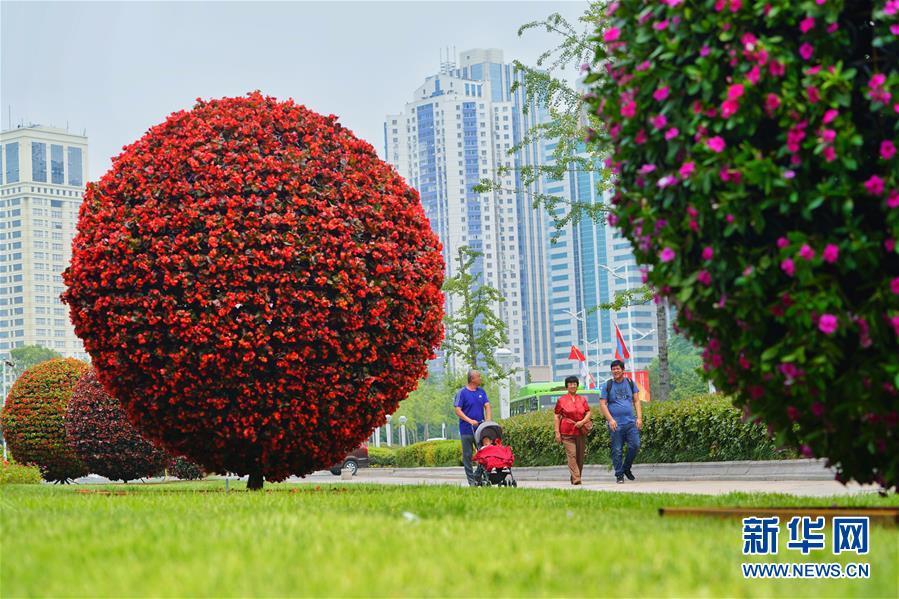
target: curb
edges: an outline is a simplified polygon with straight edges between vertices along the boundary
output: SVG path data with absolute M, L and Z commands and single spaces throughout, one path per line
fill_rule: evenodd
M 773 481 L 834 481 L 835 471 L 826 467 L 824 459 L 798 459 L 799 460 L 763 461 L 701 462 L 663 464 L 635 464 L 632 469 L 640 481 L 713 481 L 728 480 Z M 429 468 L 376 468 L 360 469 L 358 473 L 359 478 L 377 477 L 454 479 L 465 476 L 462 467 Z M 566 466 L 550 466 L 546 467 L 512 467 L 516 479 L 524 481 L 568 481 L 569 474 Z M 613 475 L 610 465 L 584 465 L 584 475 L 593 478 Z

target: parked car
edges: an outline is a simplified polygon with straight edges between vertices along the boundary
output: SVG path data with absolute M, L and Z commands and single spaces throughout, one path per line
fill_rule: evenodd
M 369 467 L 369 456 L 367 446 L 363 444 L 348 454 L 344 459 L 331 467 L 330 472 L 335 475 L 340 475 L 343 469 L 348 469 L 355 476 L 359 468 L 365 468 Z

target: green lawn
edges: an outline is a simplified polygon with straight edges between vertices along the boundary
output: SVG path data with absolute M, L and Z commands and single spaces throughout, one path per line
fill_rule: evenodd
M 110 495 L 78 492 L 95 486 L 6 485 L 0 488 L 2 535 L 0 593 L 4 597 L 35 596 L 295 596 L 299 595 L 434 596 L 594 595 L 607 596 L 721 596 L 896 597 L 899 592 L 899 532 L 893 528 L 872 527 L 870 556 L 832 556 L 828 549 L 808 556 L 785 548 L 786 526 L 781 526 L 781 549 L 776 561 L 870 562 L 870 580 L 743 580 L 741 572 L 741 526 L 738 520 L 672 519 L 657 516 L 657 507 L 681 505 L 899 505 L 899 498 L 870 495 L 820 500 L 785 496 L 736 494 L 720 497 L 513 489 L 474 489 L 444 486 L 268 485 L 264 492 L 224 491 L 224 482 L 113 485 L 103 488 L 127 493 Z

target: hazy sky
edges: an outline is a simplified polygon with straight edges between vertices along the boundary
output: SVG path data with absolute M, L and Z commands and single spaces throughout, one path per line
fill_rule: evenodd
M 279 98 L 291 97 L 319 112 L 337 114 L 345 125 L 381 150 L 383 121 L 385 114 L 400 111 L 426 76 L 438 71 L 441 48 L 455 45 L 457 52 L 476 47 L 502 48 L 507 62 L 517 58 L 530 64 L 559 38 L 539 30 L 516 36 L 519 25 L 558 12 L 573 22 L 586 10 L 587 2 L 190 2 L 4 2 L 0 3 L 2 21 L 0 87 L 3 129 L 25 122 L 70 128 L 72 132 L 88 131 L 90 178 L 96 180 L 109 168 L 111 157 L 174 110 L 191 107 L 196 97 L 236 96 L 256 89 Z

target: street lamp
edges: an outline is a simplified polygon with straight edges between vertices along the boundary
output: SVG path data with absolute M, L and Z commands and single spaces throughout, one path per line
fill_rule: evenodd
M 386 443 L 389 448 L 392 444 L 392 436 L 391 425 L 392 415 L 386 415 Z
M 400 430 L 401 446 L 404 447 L 406 446 L 406 429 L 405 424 L 407 420 L 407 416 L 400 416 L 399 420 L 400 424 Z
M 602 264 L 597 264 L 598 267 L 603 269 L 613 276 L 626 282 L 625 290 L 630 292 L 630 283 L 627 277 L 616 272 L 623 268 L 626 272 L 630 264 L 624 264 L 619 266 L 614 269 Z M 627 306 L 628 320 L 628 341 L 631 352 L 635 352 L 633 334 L 632 302 L 629 301 Z M 631 355 L 631 371 L 634 382 L 636 382 L 635 365 L 635 355 Z M 653 331 L 644 335 L 640 338 L 642 339 Z
M 510 417 L 510 375 L 506 374 L 500 381 L 500 387 L 499 391 L 500 397 L 500 416 L 504 419 Z M 495 350 L 494 356 L 497 362 L 503 370 L 509 370 L 513 362 L 514 357 L 512 351 L 507 348 L 502 347 Z
M 2 398 L 0 398 L 0 407 L 4 406 L 8 394 L 7 375 L 7 367 L 15 369 L 15 364 L 12 360 L 4 359 L 2 361 Z M 3 459 L 7 460 L 7 445 L 5 435 L 3 435 L 2 443 Z

